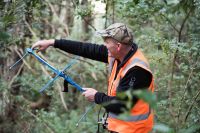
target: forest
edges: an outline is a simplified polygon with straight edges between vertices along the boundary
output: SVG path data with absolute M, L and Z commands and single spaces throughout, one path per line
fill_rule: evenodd
M 113 23 L 120 22 L 127 24 L 134 33 L 134 41 L 143 52 L 149 61 L 154 76 L 155 86 L 155 92 L 151 94 L 144 92 L 139 93 L 138 97 L 142 98 L 152 106 L 154 110 L 154 125 L 152 133 L 200 133 L 200 31 L 200 0 L 0 0 L 0 106 L 0 133 L 93 133 L 97 131 L 98 125 L 97 121 L 103 115 L 104 109 L 99 105 L 94 106 L 84 98 L 76 88 L 69 85 L 69 92 L 62 92 L 63 88 L 63 79 L 59 78 L 41 94 L 39 90 L 55 76 L 51 71 L 32 56 L 28 55 L 12 69 L 8 69 L 24 55 L 26 48 L 30 48 L 36 42 L 43 39 L 65 39 L 102 44 L 104 43 L 102 38 L 96 34 L 97 31 L 104 29 Z M 107 92 L 108 68 L 106 64 L 82 57 L 78 57 L 55 48 L 51 47 L 44 51 L 36 53 L 54 67 L 61 70 L 72 61 L 75 61 L 71 67 L 66 72 L 72 79 L 82 87 L 91 87 L 103 92 Z M 99 125 L 100 132 L 108 132 Z M 86 116 L 82 115 L 87 112 Z

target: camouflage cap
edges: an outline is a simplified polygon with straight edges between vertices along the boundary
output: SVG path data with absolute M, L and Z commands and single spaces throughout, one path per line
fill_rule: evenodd
M 121 23 L 115 23 L 111 25 L 104 30 L 98 31 L 96 32 L 99 34 L 104 38 L 106 37 L 110 37 L 124 44 L 131 45 L 133 41 L 133 36 L 132 32 L 125 24 Z

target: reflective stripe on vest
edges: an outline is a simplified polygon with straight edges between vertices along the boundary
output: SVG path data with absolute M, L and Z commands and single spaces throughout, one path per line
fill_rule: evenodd
M 134 115 L 127 117 L 129 118 L 123 119 L 126 121 L 130 121 L 134 122 L 144 120 L 146 120 L 149 116 L 151 112 L 150 108 L 149 111 L 145 114 L 140 115 L 136 115 L 132 116 Z M 119 119 L 119 116 L 115 114 L 110 112 L 108 116 L 109 117 L 117 119 Z
M 114 64 L 115 58 L 109 57 L 109 61 L 107 62 L 109 62 L 108 71 L 109 75 L 110 75 Z
M 130 63 L 133 64 L 138 63 L 143 65 L 147 68 L 149 68 L 149 65 L 143 61 L 138 58 L 136 58 Z
M 133 61 L 131 61 L 129 65 L 125 67 L 124 71 L 123 69 L 123 74 L 125 74 L 133 65 L 137 63 L 140 64 L 145 68 L 149 70 L 149 65 L 145 62 L 138 58 L 134 58 L 136 59 L 133 59 Z

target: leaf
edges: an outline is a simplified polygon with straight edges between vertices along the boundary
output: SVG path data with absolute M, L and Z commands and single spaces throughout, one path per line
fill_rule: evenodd
M 3 17 L 3 21 L 5 25 L 6 25 L 15 21 L 16 19 L 14 15 L 7 15 Z
M 152 93 L 152 92 L 144 90 L 136 90 L 138 91 L 133 91 L 134 96 L 135 95 L 139 98 L 150 104 L 151 107 L 155 109 L 156 107 L 156 98 L 155 94 Z
M 155 130 L 163 133 L 172 133 L 172 129 L 166 125 L 162 124 L 154 124 L 156 125 L 152 128 Z
M 0 41 L 6 41 L 12 36 L 6 32 L 0 32 Z
M 175 5 L 179 3 L 179 0 L 168 0 L 167 2 L 169 5 L 174 4 Z

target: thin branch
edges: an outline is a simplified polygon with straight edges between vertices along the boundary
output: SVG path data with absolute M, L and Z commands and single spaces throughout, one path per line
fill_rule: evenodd
M 38 39 L 37 35 L 36 34 L 33 30 L 30 25 L 26 20 L 24 16 L 24 21 L 27 26 L 29 30 L 32 34 L 34 37 L 34 38 Z
M 195 69 L 191 69 L 191 70 L 186 83 L 184 88 L 183 95 L 181 98 L 180 103 L 178 109 L 178 120 L 180 115 L 180 109 L 181 111 L 180 107 L 186 94 L 187 87 L 191 77 L 193 73 L 193 70 Z
M 45 74 L 45 75 L 50 77 L 51 78 L 50 74 L 48 72 L 42 64 L 40 64 L 40 66 L 42 70 Z
M 173 25 L 171 21 L 168 17 L 163 14 L 159 14 L 162 16 L 166 19 L 174 30 L 178 33 L 179 33 L 179 30 L 174 26 L 176 25 Z
M 18 70 L 15 76 L 13 76 L 13 77 L 9 83 L 8 86 L 8 88 L 11 88 L 11 86 L 16 78 L 17 78 L 20 73 L 21 72 L 24 65 L 24 63 L 22 63 L 22 64 Z
M 181 107 L 182 102 L 183 103 L 185 97 L 188 84 L 193 74 L 193 71 L 195 67 L 198 63 L 199 57 L 196 62 L 191 68 L 191 70 L 186 83 L 184 87 L 183 95 L 182 95 L 178 109 L 178 116 L 177 114 L 178 118 L 177 116 L 179 122 L 180 113 Z
M 186 22 L 189 17 L 191 12 L 192 12 L 193 9 L 191 8 L 186 15 L 186 17 L 184 19 L 182 25 L 181 23 L 181 27 L 178 33 L 179 33 L 178 39 L 179 37 L 179 43 L 181 41 L 181 37 L 182 31 Z
M 83 20 L 91 27 L 96 31 L 98 30 L 84 18 L 86 17 L 83 17 Z
M 172 100 L 172 91 L 171 90 L 173 78 L 174 72 L 174 65 L 175 61 L 176 57 L 175 59 L 176 54 L 175 52 L 173 60 L 171 64 L 171 77 L 168 82 L 168 93 L 169 107 L 168 109 L 170 110 L 168 111 L 172 113 L 172 117 L 175 118 L 175 115 L 173 110 L 171 109 L 173 108 L 171 100 Z
M 55 88 L 59 88 L 56 90 L 58 90 L 62 103 L 66 111 L 68 111 L 68 108 L 65 102 L 63 93 L 62 92 L 62 88 L 58 82 L 56 82 L 56 86 L 58 86 Z
M 30 70 L 34 73 L 35 73 L 35 72 L 25 60 L 24 59 L 22 60 L 24 63 L 28 68 Z M 16 48 L 14 48 L 15 52 L 17 53 L 20 58 L 22 58 L 22 56 Z
M 188 109 L 188 110 L 185 116 L 184 122 L 186 122 L 187 119 L 193 107 L 193 106 L 197 99 L 200 94 L 200 89 L 199 89 L 196 95 L 196 96 L 193 97 L 193 101 Z

